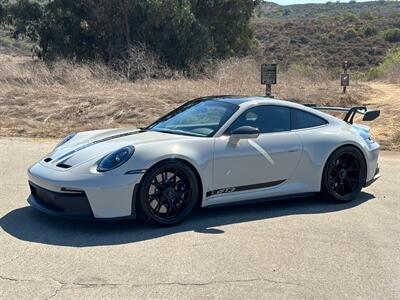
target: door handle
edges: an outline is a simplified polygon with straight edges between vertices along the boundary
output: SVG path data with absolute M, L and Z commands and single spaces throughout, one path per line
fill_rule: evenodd
M 300 151 L 300 148 L 292 148 L 287 151 L 291 153 Z

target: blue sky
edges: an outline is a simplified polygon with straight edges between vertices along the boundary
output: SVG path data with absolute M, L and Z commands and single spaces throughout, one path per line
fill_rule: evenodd
M 269 1 L 274 2 L 283 5 L 297 4 L 310 3 L 325 3 L 329 0 L 271 0 Z M 357 2 L 362 2 L 369 1 L 371 0 L 357 0 Z M 342 0 L 339 2 L 349 2 L 349 0 Z M 331 0 L 332 2 L 336 2 L 336 0 Z

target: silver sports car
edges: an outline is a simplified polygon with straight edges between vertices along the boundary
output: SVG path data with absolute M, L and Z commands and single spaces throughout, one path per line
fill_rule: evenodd
M 380 175 L 378 165 L 379 145 L 371 136 L 366 125 L 353 125 L 354 115 L 361 113 L 365 122 L 379 117 L 379 111 L 368 111 L 366 107 L 340 108 L 298 104 L 290 102 L 261 97 L 217 96 L 198 99 L 188 102 L 144 129 L 113 129 L 89 131 L 69 135 L 58 144 L 52 152 L 28 169 L 31 194 L 28 199 L 30 205 L 45 213 L 66 217 L 106 219 L 139 217 L 145 221 L 161 225 L 172 225 L 181 222 L 198 206 L 202 207 L 279 198 L 285 196 L 321 193 L 327 198 L 344 203 L 355 198 L 363 188 L 378 179 Z M 320 110 L 344 111 L 346 115 L 343 121 Z

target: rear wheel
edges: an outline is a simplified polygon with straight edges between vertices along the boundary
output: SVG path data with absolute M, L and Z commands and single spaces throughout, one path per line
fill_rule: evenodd
M 345 146 L 335 151 L 328 160 L 324 169 L 322 181 L 322 194 L 327 198 L 339 202 L 347 202 L 352 200 L 357 197 L 365 183 L 366 179 L 366 165 L 362 153 L 356 148 L 349 146 Z
M 199 192 L 199 188 L 196 176 L 190 168 L 185 164 L 181 162 L 164 162 L 151 169 L 145 176 L 141 184 L 139 195 L 139 210 L 141 218 L 146 222 L 163 226 L 168 226 L 177 224 L 184 220 L 195 208 Z

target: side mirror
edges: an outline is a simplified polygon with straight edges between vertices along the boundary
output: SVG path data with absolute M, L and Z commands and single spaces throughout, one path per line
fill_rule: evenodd
M 370 121 L 374 120 L 380 116 L 380 110 L 370 110 L 372 111 L 368 111 L 364 114 L 363 121 Z
M 237 143 L 240 139 L 257 139 L 260 133 L 259 129 L 249 126 L 242 126 L 238 128 L 231 132 L 230 139 L 233 143 Z

